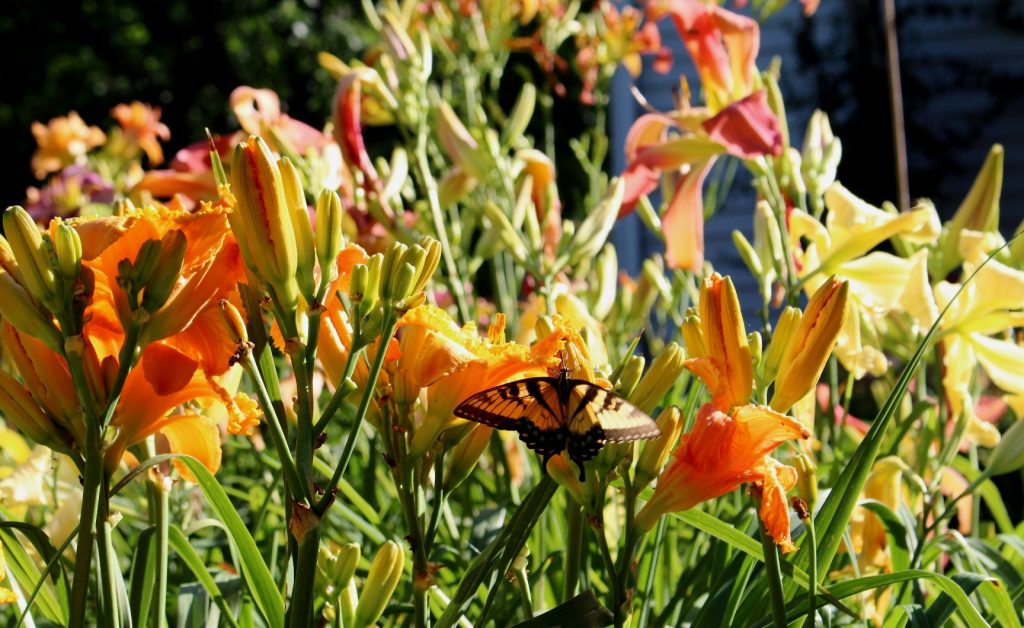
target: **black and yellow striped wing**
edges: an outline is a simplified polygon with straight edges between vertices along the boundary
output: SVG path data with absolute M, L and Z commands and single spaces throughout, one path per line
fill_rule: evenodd
M 567 433 L 564 428 L 565 420 L 557 386 L 558 379 L 550 377 L 538 377 L 519 380 L 488 389 L 471 396 L 458 405 L 453 413 L 458 417 L 475 421 L 494 428 L 518 432 L 520 439 L 528 446 L 546 459 L 565 449 Z
M 660 435 L 659 427 L 647 414 L 621 397 L 590 382 L 583 380 L 568 380 L 570 390 L 566 415 L 566 428 L 569 440 L 568 447 L 570 456 L 577 464 L 593 458 L 607 442 L 625 442 L 656 437 Z

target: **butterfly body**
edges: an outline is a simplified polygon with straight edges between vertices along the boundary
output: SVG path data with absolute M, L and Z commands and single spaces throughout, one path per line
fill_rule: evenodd
M 656 424 L 643 412 L 620 397 L 588 381 L 569 378 L 569 369 L 561 368 L 556 377 L 536 377 L 509 382 L 473 395 L 461 403 L 455 410 L 455 415 L 498 429 L 515 431 L 527 446 L 542 456 L 545 467 L 548 459 L 564 450 L 580 469 L 580 480 L 584 480 L 583 463 L 594 458 L 607 442 L 621 442 L 654 437 L 660 434 Z

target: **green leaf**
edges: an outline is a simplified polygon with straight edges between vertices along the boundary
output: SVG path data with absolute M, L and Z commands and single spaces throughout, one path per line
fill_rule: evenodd
M 284 601 L 273 580 L 266 564 L 245 524 L 240 517 L 222 487 L 204 465 L 194 458 L 182 456 L 178 459 L 188 467 L 195 477 L 210 506 L 229 532 L 228 537 L 237 548 L 242 576 L 255 603 L 264 619 L 272 626 L 280 626 L 284 624 Z
M 131 574 L 129 584 L 129 605 L 132 610 L 135 628 L 146 628 L 151 616 L 151 608 L 155 583 L 155 571 L 152 565 L 155 560 L 155 547 L 153 540 L 156 528 L 150 527 L 141 532 L 136 539 L 136 546 L 131 564 Z
M 601 605 L 590 588 L 550 610 L 518 624 L 513 628 L 544 628 L 552 626 L 573 626 L 579 628 L 596 628 L 611 625 L 614 621 L 614 617 L 611 611 Z
M 845 580 L 830 587 L 831 593 L 841 599 L 864 592 L 908 581 L 923 579 L 931 581 L 943 594 L 947 595 L 968 626 L 972 628 L 987 628 L 989 625 L 970 601 L 963 589 L 951 578 L 934 572 L 913 569 L 891 573 Z M 800 597 L 786 616 L 791 621 L 807 614 L 807 600 Z M 759 622 L 760 627 L 770 625 L 770 620 Z M 820 606 L 822 600 L 817 600 Z
M 8 568 L 23 590 L 34 590 L 38 608 L 48 619 L 63 625 L 68 622 L 68 613 L 66 588 L 61 600 L 53 588 L 45 586 L 43 581 L 47 578 L 44 571 L 40 570 L 35 561 L 27 552 L 23 541 L 13 533 L 14 528 L 24 532 L 24 526 L 31 528 L 29 524 L 18 524 L 14 522 L 3 522 L 0 530 Z M 49 548 L 48 553 L 41 553 L 45 560 L 57 557 L 56 551 L 48 542 Z M 52 567 L 46 567 L 50 572 L 59 574 L 60 570 L 55 568 L 55 562 Z M 29 534 L 30 540 L 37 535 Z M 28 613 L 27 607 L 24 615 Z
M 996 616 L 997 625 L 1009 628 L 1019 628 L 1021 624 L 1019 618 L 1005 589 L 1000 582 L 982 574 L 970 573 L 957 573 L 950 578 L 968 595 L 976 591 L 985 601 Z M 955 608 L 950 595 L 945 590 L 936 599 L 928 609 L 926 613 L 932 625 L 944 625 Z
M 863 500 L 859 504 L 874 513 L 882 523 L 885 528 L 892 564 L 892 569 L 896 572 L 910 567 L 910 553 L 908 532 L 906 527 L 895 512 L 882 502 L 874 500 Z
M 186 536 L 177 526 L 171 525 L 168 530 L 168 540 L 169 544 L 186 564 L 220 610 L 222 620 L 234 627 L 238 626 L 234 613 L 223 594 L 211 575 L 205 563 L 192 546 Z

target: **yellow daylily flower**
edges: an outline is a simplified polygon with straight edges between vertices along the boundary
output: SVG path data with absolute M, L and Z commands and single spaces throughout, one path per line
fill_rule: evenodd
M 948 302 L 949 308 L 941 322 L 943 365 L 943 387 L 950 405 L 951 416 L 959 417 L 965 414 L 968 422 L 966 438 L 983 446 L 995 446 L 1000 438 L 998 430 L 992 424 L 981 421 L 975 414 L 970 385 L 979 364 L 994 385 L 1013 396 L 1024 394 L 1024 348 L 1012 340 L 995 336 L 1021 324 L 1024 317 L 1024 272 L 1013 269 L 995 260 L 989 260 L 956 297 L 958 285 L 943 281 L 934 287 L 935 302 L 943 308 Z M 980 256 L 964 264 L 964 277 L 970 277 Z

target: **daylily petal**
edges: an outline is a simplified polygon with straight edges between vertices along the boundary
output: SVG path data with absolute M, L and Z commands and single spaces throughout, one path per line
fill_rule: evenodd
M 219 429 L 216 423 L 208 418 L 200 415 L 182 415 L 173 417 L 162 424 L 160 432 L 167 440 L 170 452 L 188 455 L 197 459 L 212 473 L 216 473 L 221 464 L 222 454 Z M 196 483 L 196 479 L 186 466 L 175 460 L 175 467 L 186 481 Z
M 759 513 L 767 531 L 782 553 L 788 553 L 797 549 L 791 538 L 789 513 L 790 509 L 786 493 L 795 486 L 798 478 L 794 468 L 782 464 L 770 457 L 766 457 L 762 470 L 763 475 L 761 493 L 761 504 Z
M 1007 392 L 1013 394 L 1024 394 L 1024 348 L 1012 341 L 1002 340 L 978 334 L 970 334 L 969 338 L 975 356 L 995 385 Z
M 699 271 L 704 263 L 704 223 L 702 183 L 713 164 L 713 160 L 692 164 L 689 172 L 681 177 L 669 206 L 662 218 L 662 223 L 666 245 L 665 260 L 669 267 Z
M 847 262 L 836 268 L 835 274 L 840 277 L 849 281 L 851 285 L 850 293 L 869 313 L 883 315 L 897 307 L 909 283 L 914 265 L 913 261 L 882 252 L 874 252 Z
M 779 156 L 783 150 L 783 141 L 779 121 L 768 105 L 765 90 L 761 89 L 733 103 L 703 123 L 703 127 L 712 140 L 725 146 L 729 153 L 742 159 L 749 159 L 766 155 Z

